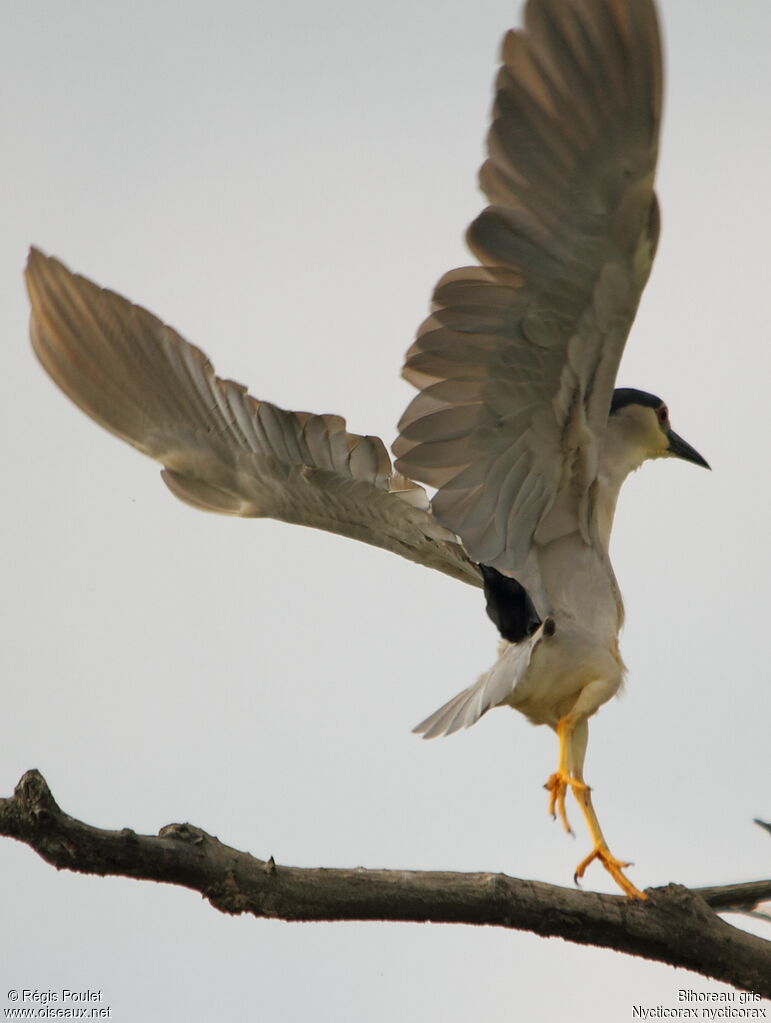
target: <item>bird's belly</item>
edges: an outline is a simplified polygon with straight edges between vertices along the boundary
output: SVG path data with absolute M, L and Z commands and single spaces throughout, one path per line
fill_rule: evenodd
M 555 634 L 542 639 L 534 649 L 527 669 L 514 684 L 509 696 L 504 702 L 518 710 L 534 723 L 555 726 L 562 717 L 575 711 L 588 718 L 618 691 L 623 681 L 624 669 L 615 640 L 606 643 L 570 622 L 557 618 Z M 505 671 L 506 651 L 496 667 Z

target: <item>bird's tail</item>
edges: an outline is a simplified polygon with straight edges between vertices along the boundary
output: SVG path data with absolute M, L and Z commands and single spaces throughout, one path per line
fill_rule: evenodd
M 427 739 L 450 734 L 474 724 L 491 708 L 509 702 L 514 690 L 528 668 L 533 651 L 544 635 L 544 626 L 542 625 L 531 636 L 519 643 L 513 644 L 503 641 L 500 648 L 500 656 L 491 669 L 480 676 L 475 683 L 458 694 L 415 727 L 413 731 Z

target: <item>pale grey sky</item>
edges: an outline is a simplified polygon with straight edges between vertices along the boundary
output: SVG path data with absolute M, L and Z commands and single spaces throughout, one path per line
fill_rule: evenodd
M 103 2 L 6 2 L 0 53 L 5 204 L 0 260 L 6 395 L 0 410 L 6 472 L 2 539 L 4 736 L 0 749 L 0 792 L 7 795 L 26 768 L 40 767 L 65 811 L 98 825 L 154 832 L 169 821 L 190 820 L 235 846 L 289 864 L 497 870 L 565 885 L 590 845 L 582 829 L 574 842 L 547 815 L 543 783 L 556 764 L 556 738 L 506 710 L 495 711 L 467 733 L 427 744 L 409 733 L 412 726 L 493 662 L 497 639 L 476 590 L 345 539 L 281 524 L 206 516 L 176 502 L 159 481 L 157 467 L 86 420 L 48 381 L 29 350 L 21 270 L 30 242 L 156 313 L 205 350 L 219 371 L 284 407 L 344 414 L 351 429 L 391 439 L 411 390 L 398 379 L 402 359 L 441 273 L 468 261 L 461 235 L 483 203 L 476 187 L 500 38 L 522 13 L 512 0 L 393 2 Z M 646 466 L 626 484 L 612 552 L 628 609 L 622 649 L 630 671 L 626 693 L 594 718 L 586 772 L 614 852 L 633 859 L 637 885 L 720 883 L 769 876 L 771 845 L 752 817 L 769 817 L 768 482 L 771 102 L 771 7 L 763 0 L 665 0 L 662 7 L 668 73 L 659 188 L 663 212 L 662 244 L 618 380 L 666 398 L 676 429 L 713 464 L 712 474 L 676 461 Z M 524 934 L 439 926 L 303 925 L 225 918 L 183 889 L 57 873 L 24 846 L 0 842 L 0 1003 L 8 987 L 100 987 L 116 1021 L 229 1019 L 357 1021 L 565 1019 L 603 1023 L 631 1018 L 633 1004 L 675 1006 L 678 988 L 721 989 L 682 971 Z M 594 866 L 586 886 L 612 891 L 608 877 Z

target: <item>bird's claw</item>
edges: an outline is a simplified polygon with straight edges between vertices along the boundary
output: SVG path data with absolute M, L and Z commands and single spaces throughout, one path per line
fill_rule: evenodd
M 565 802 L 568 786 L 575 793 L 577 789 L 589 790 L 587 785 L 564 771 L 559 770 L 552 774 L 544 786 L 550 794 L 549 805 L 549 814 L 556 820 L 558 813 L 567 834 L 575 835 L 567 817 Z
M 622 861 L 616 858 L 605 844 L 598 844 L 592 851 L 578 866 L 574 874 L 574 883 L 580 887 L 580 881 L 589 865 L 595 860 L 600 861 L 629 899 L 647 900 L 648 896 L 637 888 L 626 876 L 622 871 L 626 868 L 633 865 L 631 861 Z
M 554 772 L 544 786 L 550 794 L 549 803 L 549 813 L 553 819 L 556 819 L 558 812 L 566 832 L 570 834 L 574 834 L 568 819 L 565 806 L 565 800 L 568 784 L 566 778 L 560 772 Z

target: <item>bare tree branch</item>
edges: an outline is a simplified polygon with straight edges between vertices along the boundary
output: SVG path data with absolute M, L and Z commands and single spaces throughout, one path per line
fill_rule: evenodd
M 26 843 L 57 868 L 99 875 L 118 875 L 180 885 L 199 892 L 221 912 L 298 921 L 375 920 L 453 923 L 501 926 L 612 949 L 691 970 L 771 998 L 771 943 L 730 926 L 714 912 L 727 907 L 747 909 L 771 897 L 771 880 L 694 890 L 673 884 L 649 891 L 650 900 L 642 904 L 619 896 L 583 892 L 497 874 L 281 867 L 226 846 L 205 832 L 188 824 L 170 824 L 154 836 L 140 836 L 130 829 L 111 831 L 94 828 L 61 812 L 40 772 L 30 771 L 23 776 L 10 799 L 0 799 L 0 833 Z

